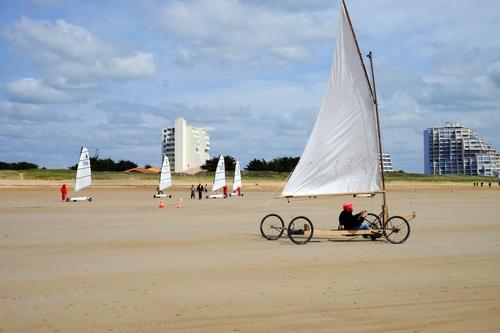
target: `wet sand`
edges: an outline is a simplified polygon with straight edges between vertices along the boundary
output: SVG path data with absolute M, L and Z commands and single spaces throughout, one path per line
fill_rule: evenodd
M 285 237 L 276 241 L 266 241 L 258 233 L 260 220 L 266 213 L 277 212 L 289 221 L 292 216 L 303 215 L 310 217 L 316 228 L 335 227 L 339 209 L 344 198 L 305 200 L 291 202 L 274 199 L 272 192 L 247 192 L 244 197 L 224 200 L 190 200 L 184 192 L 174 192 L 165 209 L 159 209 L 150 191 L 139 188 L 106 189 L 93 187 L 87 191 L 95 200 L 90 203 L 60 203 L 57 189 L 48 188 L 36 190 L 5 188 L 0 190 L 0 332 L 408 332 L 496 332 L 500 324 L 500 191 L 493 189 L 472 189 L 455 189 L 398 191 L 389 195 L 391 214 L 402 214 L 415 209 L 418 217 L 411 222 L 412 230 L 409 240 L 402 245 L 393 245 L 381 240 L 374 242 L 360 238 L 315 241 L 303 246 L 294 245 Z M 356 208 L 378 211 L 380 199 L 357 198 L 352 200 Z M 183 208 L 175 208 L 175 203 L 182 196 Z

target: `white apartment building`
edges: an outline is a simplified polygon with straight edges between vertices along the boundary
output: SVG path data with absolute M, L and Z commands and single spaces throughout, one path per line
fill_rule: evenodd
M 393 169 L 391 155 L 388 153 L 384 153 L 382 154 L 383 170 L 385 172 L 391 172 L 395 171 Z
M 205 128 L 189 126 L 184 118 L 177 118 L 173 127 L 165 128 L 161 128 L 162 144 L 162 156 L 168 156 L 173 171 L 178 172 L 182 172 L 199 167 L 204 164 L 206 160 L 210 158 L 209 154 L 210 144 L 209 136 Z
M 477 133 L 473 130 L 455 123 L 446 122 L 445 126 L 433 127 L 424 130 L 424 159 L 425 163 L 424 168 L 426 174 L 456 174 L 500 177 L 500 153 L 484 140 L 478 137 Z

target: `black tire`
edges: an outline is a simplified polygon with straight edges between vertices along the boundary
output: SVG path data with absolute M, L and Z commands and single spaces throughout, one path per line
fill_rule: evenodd
M 293 219 L 289 224 L 287 230 L 288 235 L 291 241 L 296 244 L 301 245 L 308 243 L 313 236 L 314 230 L 312 222 L 306 217 L 302 216 L 298 216 Z M 311 232 L 305 232 L 309 230 Z
M 279 239 L 282 235 L 285 229 L 283 219 L 279 215 L 275 214 L 268 214 L 261 220 L 260 227 L 260 231 L 263 237 L 268 240 L 274 240 Z
M 368 213 L 367 217 L 365 219 L 366 222 L 370 224 L 370 228 L 373 229 L 379 230 L 382 229 L 382 224 L 380 219 L 377 215 L 372 213 Z
M 391 216 L 386 222 L 383 229 L 383 235 L 390 243 L 395 244 L 401 244 L 405 242 L 408 238 L 410 234 L 410 226 L 407 220 L 400 216 Z

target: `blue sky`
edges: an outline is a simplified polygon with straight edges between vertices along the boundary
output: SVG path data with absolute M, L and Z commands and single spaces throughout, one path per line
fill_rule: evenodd
M 160 128 L 170 126 L 176 117 L 183 116 L 189 123 L 209 129 L 211 137 L 211 155 L 228 154 L 238 158 L 244 166 L 251 159 L 301 155 L 321 104 L 334 49 L 339 2 L 327 0 L 300 0 L 112 1 L 79 1 L 49 0 L 15 1 L 0 0 L 0 161 L 32 161 L 42 166 L 65 168 L 75 163 L 81 145 L 86 144 L 92 153 L 98 147 L 101 157 L 132 160 L 142 165 L 160 163 Z M 411 1 L 389 0 L 350 0 L 348 5 L 363 53 L 374 52 L 383 134 L 384 151 L 391 152 L 396 169 L 423 172 L 423 129 L 452 121 L 473 128 L 494 147 L 500 149 L 500 49 L 500 2 L 485 0 L 432 0 Z

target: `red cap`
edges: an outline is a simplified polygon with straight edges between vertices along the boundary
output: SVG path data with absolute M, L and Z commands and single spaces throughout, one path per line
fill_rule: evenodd
M 345 202 L 343 205 L 343 210 L 348 212 L 352 212 L 353 208 L 353 204 L 350 202 Z

